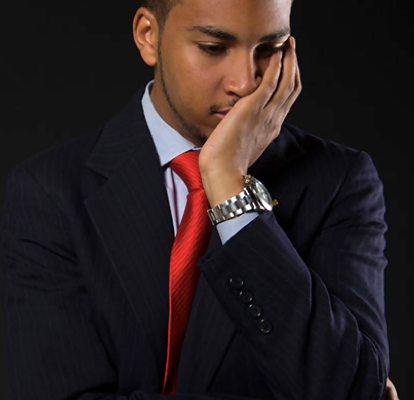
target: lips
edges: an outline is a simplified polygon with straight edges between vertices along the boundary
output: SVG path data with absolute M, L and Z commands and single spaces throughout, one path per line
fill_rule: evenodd
M 231 109 L 230 107 L 229 109 L 225 109 L 217 111 L 216 113 L 223 114 L 227 114 Z
M 218 117 L 220 119 L 226 118 L 224 117 L 227 115 L 227 111 L 226 113 L 221 113 L 217 112 L 213 114 Z

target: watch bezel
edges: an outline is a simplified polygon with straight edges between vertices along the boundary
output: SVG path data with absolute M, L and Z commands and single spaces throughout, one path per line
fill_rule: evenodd
M 270 211 L 273 209 L 273 204 L 271 196 L 269 192 L 262 182 L 260 182 L 257 178 L 250 176 L 252 175 L 246 175 L 245 178 L 247 187 L 260 204 L 261 205 L 262 205 L 265 210 Z M 260 194 L 260 190 L 261 191 L 266 194 L 269 200 L 269 202 L 266 201 L 264 197 Z
M 213 225 L 216 225 L 232 218 L 246 213 L 251 211 L 266 212 L 272 211 L 273 203 L 270 193 L 260 181 L 250 175 L 243 175 L 244 181 L 244 187 L 242 192 L 206 211 Z M 267 196 L 270 202 L 267 202 L 265 198 Z

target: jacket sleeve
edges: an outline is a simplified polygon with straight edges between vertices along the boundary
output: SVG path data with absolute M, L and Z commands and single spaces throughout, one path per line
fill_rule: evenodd
M 378 400 L 384 398 L 389 366 L 389 355 L 384 300 L 384 271 L 387 261 L 384 255 L 386 224 L 384 220 L 385 209 L 382 184 L 370 156 L 363 151 L 356 155 L 353 163 L 331 204 L 320 230 L 308 248 L 300 256 L 272 213 L 264 213 L 250 223 L 222 246 L 210 247 L 198 264 L 212 290 L 235 325 L 238 332 L 246 338 L 274 396 L 294 400 Z M 249 312 L 258 313 L 252 306 L 260 306 L 263 312 L 259 318 L 252 318 Z
M 0 229 L 0 247 L 3 257 L 1 265 L 1 290 L 2 322 L 6 356 L 6 379 L 9 400 L 161 400 L 167 397 L 160 394 L 147 392 L 139 388 L 130 393 L 118 393 L 117 388 L 117 372 L 106 356 L 105 348 L 94 325 L 88 295 L 71 238 L 70 218 L 53 195 L 42 187 L 23 166 L 18 165 L 9 172 L 7 183 L 5 204 L 3 208 Z M 177 400 L 205 400 L 216 399 L 243 400 L 243 398 L 216 394 L 177 394 L 170 397 Z

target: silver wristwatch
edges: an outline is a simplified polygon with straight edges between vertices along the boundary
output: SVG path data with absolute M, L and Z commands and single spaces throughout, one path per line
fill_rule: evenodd
M 270 194 L 263 184 L 258 180 L 250 175 L 243 175 L 245 186 L 242 192 L 207 211 L 210 219 L 213 225 L 217 225 L 219 223 L 251 211 L 256 211 L 260 212 L 271 211 L 273 207 L 272 199 Z

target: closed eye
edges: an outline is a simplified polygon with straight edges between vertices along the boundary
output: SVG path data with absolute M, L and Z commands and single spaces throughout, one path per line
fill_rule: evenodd
M 225 46 L 219 45 L 209 45 L 197 44 L 198 48 L 205 53 L 211 56 L 219 56 L 225 53 L 226 49 L 227 50 Z M 283 50 L 284 46 L 285 45 L 277 47 L 271 46 L 266 46 L 262 47 L 257 50 L 258 52 L 263 54 L 263 53 L 270 57 L 271 55 L 280 51 Z
M 198 47 L 204 52 L 210 55 L 216 55 L 221 54 L 227 49 L 223 46 L 211 45 L 206 45 L 198 44 Z

